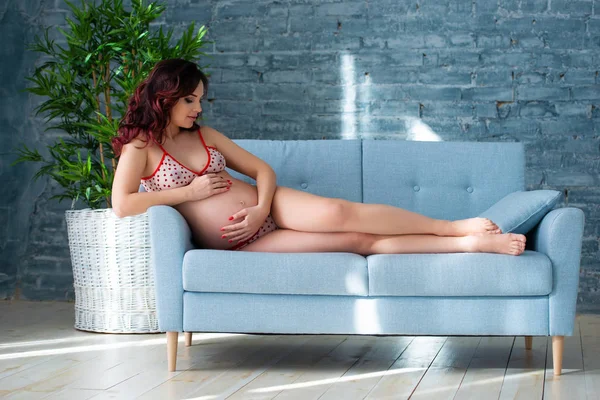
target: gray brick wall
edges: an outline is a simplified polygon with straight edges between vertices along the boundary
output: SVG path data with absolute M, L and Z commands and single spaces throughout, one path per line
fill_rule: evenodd
M 158 23 L 182 28 L 192 21 L 209 26 L 208 38 L 216 42 L 207 48 L 211 87 L 204 115 L 206 123 L 235 138 L 307 139 L 362 138 L 384 138 L 415 140 L 414 121 L 422 122 L 444 141 L 521 141 L 527 147 L 527 189 L 558 189 L 566 194 L 562 205 L 583 208 L 586 218 L 578 309 L 600 311 L 600 138 L 600 84 L 598 76 L 600 61 L 600 0 L 216 0 L 168 0 L 168 11 Z M 23 77 L 31 70 L 37 58 L 23 48 L 43 24 L 62 24 L 67 9 L 61 0 L 20 2 L 13 0 L 0 5 L 0 34 L 4 39 L 1 55 L 12 62 L 0 65 L 0 132 L 2 143 L 0 174 L 6 195 L 0 201 L 0 244 L 2 248 L 2 266 L 0 270 L 0 296 L 34 299 L 73 299 L 73 293 L 63 211 L 70 206 L 47 200 L 54 188 L 50 182 L 31 183 L 32 166 L 11 167 L 10 147 L 22 138 L 30 143 L 46 141 L 42 122 L 30 114 L 38 100 L 20 92 L 25 85 Z

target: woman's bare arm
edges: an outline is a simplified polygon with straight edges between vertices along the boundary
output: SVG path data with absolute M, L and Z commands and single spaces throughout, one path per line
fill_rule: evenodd
M 256 185 L 258 194 L 258 206 L 270 212 L 272 201 L 276 188 L 276 175 L 273 169 L 264 161 L 241 147 L 221 133 L 212 128 L 205 126 L 201 128 L 203 132 L 224 156 L 228 167 L 236 171 L 252 178 L 256 181 Z

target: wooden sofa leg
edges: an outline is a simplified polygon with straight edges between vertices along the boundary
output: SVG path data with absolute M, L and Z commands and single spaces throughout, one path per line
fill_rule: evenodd
M 167 339 L 168 367 L 168 371 L 171 372 L 175 371 L 176 367 L 177 350 L 178 342 L 178 332 L 167 332 Z
M 561 375 L 564 344 L 564 336 L 552 336 L 552 340 L 553 362 L 554 376 L 558 376 Z
M 532 348 L 532 336 L 525 336 L 525 349 L 527 350 L 531 350 Z
M 190 347 L 192 344 L 192 332 L 186 332 L 184 333 L 185 337 L 185 345 L 186 347 Z

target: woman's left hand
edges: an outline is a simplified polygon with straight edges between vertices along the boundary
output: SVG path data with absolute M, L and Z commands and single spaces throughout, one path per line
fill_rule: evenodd
M 251 238 L 259 229 L 265 221 L 268 215 L 269 211 L 259 206 L 254 206 L 243 209 L 233 215 L 230 219 L 234 221 L 242 218 L 241 222 L 236 223 L 226 226 L 220 229 L 224 232 L 222 236 L 223 240 L 229 240 L 230 243 L 243 241 Z

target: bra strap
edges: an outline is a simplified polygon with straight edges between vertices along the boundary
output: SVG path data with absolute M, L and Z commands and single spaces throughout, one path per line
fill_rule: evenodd
M 198 129 L 198 133 L 203 145 L 204 146 L 206 151 L 208 152 L 208 148 L 206 147 L 208 147 L 205 142 L 201 133 L 201 131 L 199 127 Z

